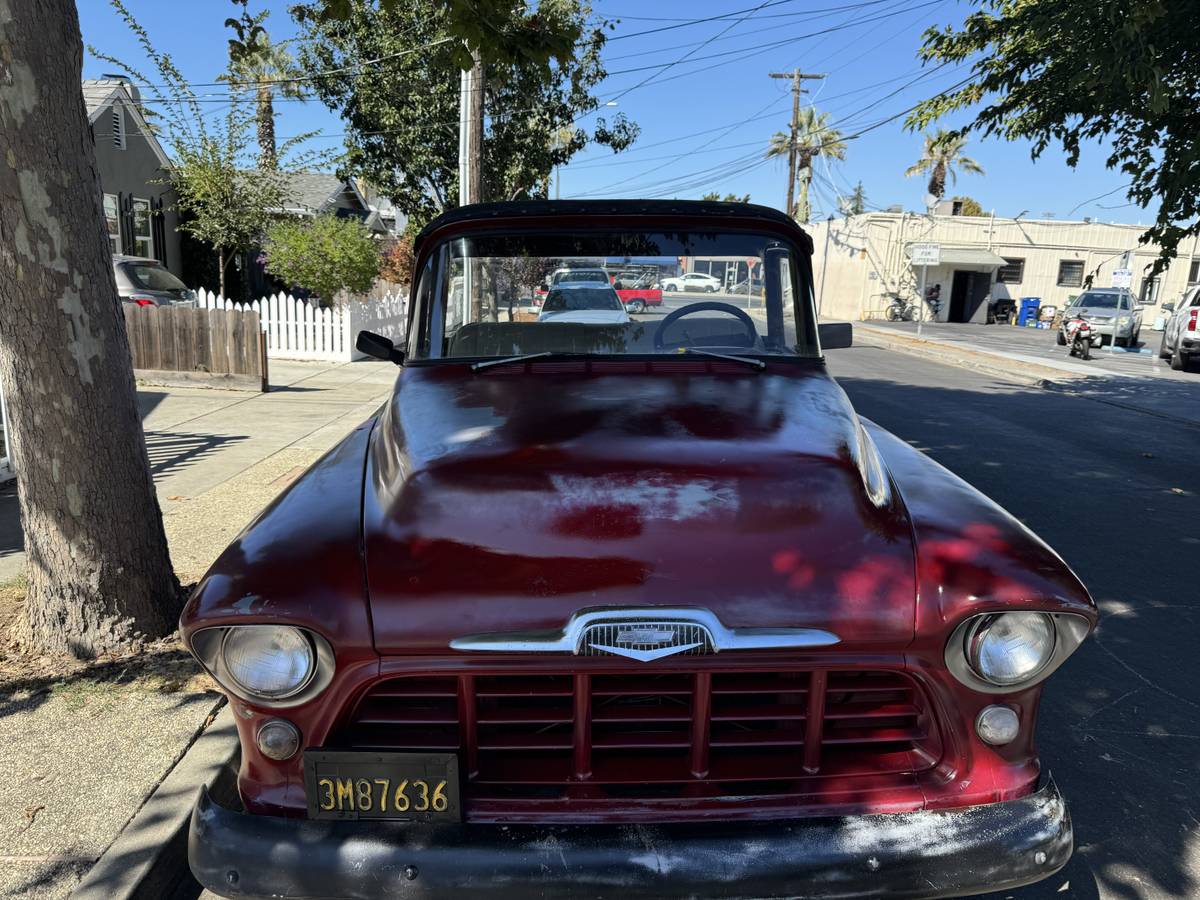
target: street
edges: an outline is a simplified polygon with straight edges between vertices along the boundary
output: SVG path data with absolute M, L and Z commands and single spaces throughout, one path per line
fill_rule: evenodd
M 1200 808 L 1193 780 L 1200 769 L 1200 688 L 1191 668 L 1200 636 L 1200 617 L 1183 571 L 1200 557 L 1200 477 L 1195 466 L 1198 432 L 1194 426 L 1084 398 L 1018 386 L 899 353 L 863 346 L 830 354 L 830 367 L 860 412 L 905 439 L 992 497 L 1057 549 L 1089 587 L 1103 614 L 1098 631 L 1049 682 L 1039 717 L 1042 756 L 1070 803 L 1076 831 L 1076 854 L 1062 874 L 1035 886 L 989 898 L 1182 898 L 1200 895 L 1200 848 L 1195 835 Z

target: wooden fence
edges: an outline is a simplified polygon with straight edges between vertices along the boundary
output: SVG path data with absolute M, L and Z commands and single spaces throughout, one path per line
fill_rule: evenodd
M 373 331 L 400 343 L 406 333 L 407 294 L 391 294 L 362 301 L 356 300 L 326 308 L 285 294 L 275 294 L 246 304 L 234 302 L 201 288 L 197 290 L 198 304 L 202 309 L 252 312 L 258 316 L 265 337 L 268 356 L 277 358 L 346 361 L 364 358 L 354 347 L 359 330 Z
M 267 363 L 263 335 L 257 314 L 173 306 L 142 306 L 123 304 L 125 323 L 136 377 L 148 380 L 172 382 L 184 381 L 266 391 L 268 387 Z

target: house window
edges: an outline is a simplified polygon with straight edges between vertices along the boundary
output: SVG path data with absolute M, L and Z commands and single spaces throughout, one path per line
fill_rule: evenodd
M 1023 279 L 1023 271 L 1025 260 L 1022 258 L 1005 258 L 1005 265 L 998 268 L 996 278 L 997 283 L 1008 284 L 1020 284 Z
M 119 203 L 116 195 L 104 193 L 103 198 L 103 209 L 111 252 L 118 255 L 121 251 L 119 216 Z
M 149 201 L 135 198 L 132 202 L 133 222 L 133 235 L 134 251 L 136 255 L 147 258 L 154 258 L 154 246 L 150 206 Z
M 1157 305 L 1160 282 L 1160 277 L 1155 277 L 1151 278 L 1147 277 L 1142 280 L 1139 296 L 1139 302 L 1144 304 L 1153 305 Z
M 125 122 L 123 109 L 118 105 L 112 106 L 112 132 L 113 144 L 117 149 L 126 150 Z
M 1188 284 L 1190 285 L 1200 283 L 1200 260 L 1191 260 L 1188 278 Z
M 1060 260 L 1057 279 L 1057 286 L 1064 287 L 1082 287 L 1084 267 L 1083 261 L 1075 260 Z

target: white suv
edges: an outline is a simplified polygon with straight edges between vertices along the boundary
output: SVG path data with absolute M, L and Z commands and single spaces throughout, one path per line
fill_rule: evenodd
M 701 273 L 694 272 L 665 279 L 662 283 L 662 290 L 675 292 L 690 291 L 700 291 L 710 293 L 718 291 L 722 286 L 722 282 L 713 276 Z
M 1170 359 L 1171 368 L 1175 370 L 1186 370 L 1193 359 L 1200 360 L 1200 285 L 1189 288 L 1177 304 L 1163 303 L 1162 311 L 1171 313 L 1164 330 L 1159 352 L 1160 358 Z

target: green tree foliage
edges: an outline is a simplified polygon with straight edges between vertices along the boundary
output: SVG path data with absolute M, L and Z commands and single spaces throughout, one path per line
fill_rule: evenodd
M 839 198 L 841 210 L 844 216 L 860 215 L 866 211 L 868 201 L 861 180 L 856 183 L 855 189 L 847 196 Z
M 168 179 L 175 189 L 181 229 L 213 247 L 217 255 L 219 292 L 224 295 L 226 270 L 235 256 L 256 246 L 273 212 L 285 204 L 289 174 L 311 165 L 318 158 L 311 154 L 294 155 L 288 167 L 254 170 L 255 160 L 248 152 L 255 121 L 255 110 L 236 92 L 224 115 L 207 120 L 195 93 L 169 55 L 158 50 L 143 27 L 131 15 L 121 0 L 111 0 L 112 6 L 130 30 L 158 76 L 152 80 L 125 63 L 90 47 L 90 53 L 121 68 L 132 78 L 143 83 L 159 82 L 158 92 L 163 98 L 155 126 L 173 158 Z M 287 156 L 305 136 L 299 136 L 280 147 L 280 156 Z
M 252 16 L 247 9 L 247 0 L 234 0 L 243 10 L 241 17 L 226 19 L 226 25 L 234 30 L 236 37 L 229 39 L 229 70 L 217 79 L 228 81 L 233 89 L 246 91 L 254 96 L 257 139 L 259 146 L 259 168 L 266 169 L 277 168 L 277 151 L 274 117 L 274 98 L 277 94 L 283 98 L 301 100 L 308 96 L 307 85 L 302 79 L 302 72 L 284 43 L 272 43 L 263 25 L 269 14 L 265 11 Z
M 726 193 L 723 197 L 716 191 L 704 194 L 700 199 L 706 201 L 714 201 L 740 203 L 750 203 L 750 194 L 738 195 L 731 193 Z
M 924 146 L 921 158 L 904 172 L 907 177 L 927 173 L 929 177 L 927 188 L 928 192 L 939 200 L 944 196 L 947 181 L 956 182 L 957 170 L 980 175 L 985 174 L 983 168 L 974 160 L 963 153 L 967 140 L 963 135 L 943 129 L 939 129 L 933 134 L 924 135 Z
M 951 201 L 960 203 L 960 215 L 967 216 L 981 216 L 985 215 L 984 211 L 980 203 L 973 198 L 966 196 L 954 196 Z
M 327 305 L 331 305 L 339 291 L 362 293 L 370 289 L 380 270 L 379 247 L 367 228 L 356 220 L 322 214 L 313 219 L 285 218 L 272 223 L 267 230 L 264 248 L 267 270 L 294 288 L 302 288 L 316 294 Z
M 460 74 L 465 63 L 460 4 L 428 0 L 378 5 L 372 0 L 346 0 L 337 16 L 329 14 L 329 4 L 305 3 L 294 11 L 306 27 L 299 60 L 311 75 L 338 68 L 342 75 L 311 78 L 317 95 L 343 118 L 348 135 L 345 169 L 369 179 L 411 219 L 422 224 L 441 210 L 456 203 Z M 485 199 L 498 200 L 546 196 L 551 172 L 592 142 L 620 151 L 635 140 L 638 128 L 620 114 L 610 123 L 598 117 L 590 132 L 574 123 L 600 105 L 591 91 L 607 74 L 599 56 L 605 40 L 604 27 L 584 28 L 591 10 L 577 0 L 543 0 L 532 13 L 521 3 L 480 3 L 477 19 L 494 32 L 495 42 L 484 36 L 485 114 L 483 189 Z M 559 32 L 576 34 L 563 54 L 512 50 L 523 38 L 546 31 L 555 35 L 546 46 L 559 47 Z M 468 27 L 467 43 L 479 36 Z
M 807 222 L 811 214 L 808 196 L 812 175 L 813 162 L 820 157 L 828 159 L 844 160 L 846 144 L 842 132 L 830 125 L 829 113 L 817 111 L 814 107 L 801 108 L 796 135 L 796 176 L 799 188 L 794 217 L 801 222 Z M 766 158 L 789 156 L 790 134 L 778 131 L 770 139 Z
M 979 10 L 968 17 L 961 28 L 929 29 L 920 54 L 924 60 L 954 63 L 971 61 L 973 78 L 964 86 L 925 101 L 909 116 L 912 127 L 923 127 L 953 111 L 972 110 L 976 118 L 963 130 L 1031 142 L 1035 160 L 1053 142 L 1061 145 L 1071 166 L 1076 165 L 1083 142 L 1101 140 L 1107 152 L 1106 165 L 1129 176 L 1128 199 L 1142 206 L 1157 206 L 1156 221 L 1141 239 L 1158 242 L 1163 250 L 1154 270 L 1158 272 L 1175 256 L 1181 239 L 1200 230 L 1200 167 L 1197 163 L 1197 137 L 1200 133 L 1200 106 L 1195 89 L 1200 80 L 1200 21 L 1194 0 L 982 0 Z

